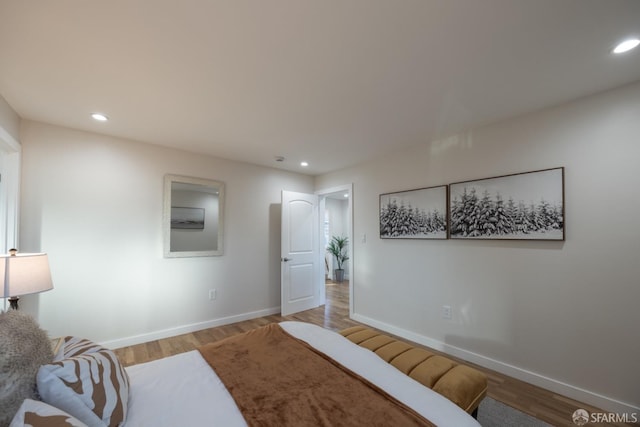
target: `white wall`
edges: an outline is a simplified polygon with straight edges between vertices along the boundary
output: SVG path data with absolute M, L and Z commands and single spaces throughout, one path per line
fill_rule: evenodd
M 640 288 L 640 192 L 640 83 L 553 108 L 435 141 L 363 165 L 316 178 L 316 189 L 353 181 L 354 185 L 354 274 L 354 308 L 357 319 L 467 358 L 476 362 L 612 410 L 640 407 L 639 364 Z M 378 195 L 382 193 L 554 167 L 565 166 L 566 217 L 566 242 L 521 241 L 436 241 L 380 240 L 378 226 Z M 442 305 L 451 305 L 454 312 L 453 321 L 441 318 Z
M 41 324 L 54 336 L 66 334 L 82 336 L 115 346 L 144 341 L 216 324 L 280 311 L 280 193 L 282 189 L 304 192 L 313 191 L 313 179 L 307 176 L 210 157 L 33 122 L 24 121 L 21 130 L 23 153 L 22 184 L 21 251 L 46 251 L 49 255 L 55 289 L 37 296 L 27 296 L 20 301 L 23 309 L 36 314 Z M 163 258 L 162 236 L 163 176 L 167 173 L 219 180 L 226 183 L 225 252 L 223 257 Z M 217 288 L 217 300 L 208 301 L 208 290 Z

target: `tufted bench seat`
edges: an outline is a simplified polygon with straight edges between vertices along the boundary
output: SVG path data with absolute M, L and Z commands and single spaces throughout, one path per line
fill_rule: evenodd
M 339 332 L 353 342 L 376 353 L 381 358 L 415 380 L 439 393 L 455 403 L 464 410 L 476 417 L 478 406 L 487 393 L 487 376 L 483 373 L 470 367 L 455 362 L 447 358 L 398 340 L 374 330 L 363 326 L 355 326 Z

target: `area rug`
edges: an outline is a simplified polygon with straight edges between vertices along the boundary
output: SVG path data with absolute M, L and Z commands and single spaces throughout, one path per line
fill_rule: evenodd
M 478 421 L 483 427 L 504 427 L 508 426 L 529 427 L 552 427 L 551 425 L 544 422 L 489 397 L 485 397 L 479 406 Z

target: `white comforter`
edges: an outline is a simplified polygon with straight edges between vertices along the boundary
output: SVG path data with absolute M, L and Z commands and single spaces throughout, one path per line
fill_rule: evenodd
M 128 417 L 125 427 L 191 427 L 220 426 L 227 427 L 246 426 L 244 419 L 224 385 L 197 350 L 126 368 L 131 380 Z M 356 345 L 340 335 L 315 325 L 299 322 L 281 322 L 281 327 L 290 334 L 305 341 L 320 351 L 328 355 L 349 369 L 367 379 L 413 409 L 438 426 L 479 427 L 478 422 L 449 400 L 416 382 L 385 362 L 372 352 Z

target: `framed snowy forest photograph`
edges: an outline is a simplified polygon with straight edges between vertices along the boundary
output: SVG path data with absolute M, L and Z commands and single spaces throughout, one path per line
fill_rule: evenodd
M 447 239 L 447 185 L 391 193 L 381 194 L 379 200 L 380 238 L 385 239 Z
M 449 216 L 451 224 L 449 233 L 450 239 L 499 239 L 522 240 L 565 240 L 564 207 L 564 167 L 556 168 L 455 183 L 449 185 Z

